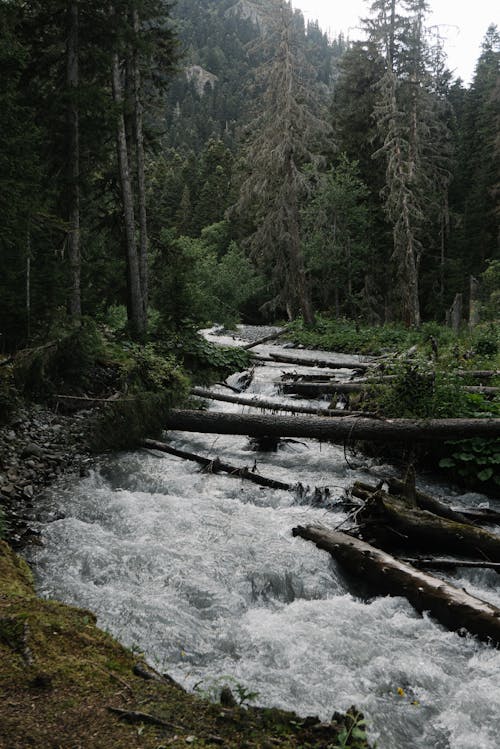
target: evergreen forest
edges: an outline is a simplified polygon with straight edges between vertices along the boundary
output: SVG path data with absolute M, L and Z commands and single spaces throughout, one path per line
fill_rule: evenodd
M 131 337 L 140 341 L 158 330 L 180 330 L 214 322 L 263 322 L 300 316 L 310 326 L 318 313 L 376 324 L 398 322 L 415 329 L 424 321 L 443 321 L 457 294 L 462 294 L 464 319 L 479 287 L 486 316 L 494 317 L 498 300 L 499 32 L 493 24 L 487 29 L 470 87 L 449 73 L 440 34 L 427 28 L 425 0 L 376 0 L 366 6 L 366 41 L 352 43 L 341 37 L 333 40 L 284 1 L 271 0 L 119 0 L 107 3 L 64 0 L 4 0 L 0 7 L 1 107 L 0 144 L 0 348 L 6 353 L 49 338 L 59 328 L 90 318 L 100 322 L 121 314 Z

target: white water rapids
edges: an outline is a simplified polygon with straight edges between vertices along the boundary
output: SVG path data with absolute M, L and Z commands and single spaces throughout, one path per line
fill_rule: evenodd
M 404 598 L 379 597 L 368 600 L 355 597 L 331 557 L 309 542 L 291 536 L 293 526 L 311 523 L 334 527 L 345 518 L 345 510 L 314 506 L 310 498 L 298 499 L 293 492 L 264 489 L 234 477 L 201 473 L 197 464 L 148 450 L 107 457 L 88 477 L 68 486 L 60 485 L 47 496 L 47 513 L 65 517 L 43 525 L 43 545 L 33 554 L 39 593 L 95 611 L 99 625 L 127 645 L 139 648 L 150 663 L 188 687 L 209 691 L 213 685 L 226 682 L 258 693 L 257 704 L 277 706 L 329 719 L 334 710 L 344 710 L 354 703 L 368 718 L 370 739 L 377 740 L 379 749 L 497 749 L 500 745 L 500 651 L 472 639 L 449 632 L 428 617 L 418 615 Z M 348 467 L 342 447 L 306 441 L 288 443 L 276 453 L 252 453 L 245 437 L 171 433 L 167 437 L 174 446 L 240 466 L 253 464 L 265 476 L 293 483 L 330 488 L 333 501 L 357 479 L 369 480 L 390 470 L 355 456 L 359 468 Z M 499 577 L 494 571 L 462 571 L 450 580 L 500 607 Z M 298 369 L 281 364 L 258 367 L 248 393 L 277 399 L 275 382 L 283 372 Z M 453 504 L 476 505 L 487 501 L 485 496 L 454 494 Z M 250 410 L 240 406 L 213 402 L 214 410 Z M 272 346 L 263 344 L 256 351 L 267 353 Z M 428 482 L 426 488 L 438 492 L 441 488 Z M 323 358 L 329 355 L 311 351 L 310 356 Z

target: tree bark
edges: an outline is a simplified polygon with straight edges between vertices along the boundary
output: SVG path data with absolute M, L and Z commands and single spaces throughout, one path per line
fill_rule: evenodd
M 289 491 L 293 485 L 267 478 L 253 472 L 246 467 L 238 468 L 221 462 L 218 457 L 214 459 L 210 459 L 196 454 L 176 449 L 165 443 L 149 439 L 143 441 L 142 445 L 149 449 L 154 449 L 188 460 L 196 462 L 204 466 L 208 473 L 214 473 L 223 472 L 238 478 L 243 478 L 261 486 L 274 489 L 280 489 Z
M 367 415 L 366 413 L 336 409 L 316 409 L 309 407 L 298 406 L 255 398 L 242 398 L 237 396 L 223 395 L 198 387 L 191 389 L 191 394 L 202 398 L 241 405 L 259 409 L 292 413 L 332 417 L 342 417 L 356 415 Z
M 500 562 L 500 537 L 482 528 L 466 523 L 462 523 L 435 515 L 429 511 L 412 508 L 405 502 L 379 490 L 358 515 L 360 522 L 367 523 L 367 531 L 373 537 L 387 540 L 387 531 L 396 531 L 396 534 L 405 539 L 403 544 L 435 552 L 457 554 L 496 562 Z
M 344 533 L 313 526 L 301 527 L 293 528 L 293 535 L 312 541 L 320 548 L 328 552 L 351 573 L 368 583 L 380 593 L 395 596 L 405 596 L 418 612 L 429 611 L 438 621 L 451 630 L 458 631 L 464 628 L 482 640 L 500 644 L 500 609 L 467 593 L 463 590 L 421 571 L 362 541 L 355 539 Z
M 164 427 L 168 429 L 226 434 L 239 434 L 253 436 L 307 437 L 330 441 L 359 440 L 371 440 L 385 442 L 399 442 L 403 443 L 440 441 L 451 439 L 465 439 L 473 437 L 500 437 L 500 418 L 422 420 L 396 419 L 390 420 L 349 417 L 341 419 L 334 419 L 323 417 L 240 414 L 173 409 L 170 412 Z
M 375 364 L 364 362 L 358 362 L 353 360 L 339 361 L 329 361 L 325 359 L 307 359 L 303 357 L 284 354 L 276 354 L 270 353 L 270 359 L 280 363 L 293 364 L 306 367 L 316 367 L 336 369 L 354 369 L 365 372 Z
M 141 79 L 137 47 L 137 40 L 140 30 L 140 23 L 138 11 L 134 8 L 133 15 L 133 27 L 136 38 L 132 62 L 133 92 L 136 148 L 137 188 L 139 216 L 139 231 L 140 237 L 139 248 L 139 265 L 143 311 L 145 318 L 147 314 L 148 298 L 148 262 L 149 246 L 147 220 L 145 170 L 145 158 L 143 124 L 143 109 L 141 95 Z
M 293 394 L 308 398 L 314 398 L 325 394 L 344 393 L 355 393 L 368 391 L 378 384 L 376 381 L 351 382 L 347 383 L 343 382 L 336 382 L 325 381 L 321 382 L 303 382 L 285 383 L 281 387 L 284 394 Z M 495 387 L 481 386 L 469 386 L 465 385 L 461 387 L 464 391 L 489 396 L 494 396 L 499 392 L 499 388 Z
M 117 149 L 123 213 L 124 218 L 128 283 L 128 312 L 132 335 L 137 338 L 142 338 L 146 331 L 146 317 L 143 308 L 139 260 L 137 248 L 134 203 L 132 184 L 131 180 L 128 148 L 125 119 L 123 109 L 123 90 L 118 52 L 114 51 L 112 59 L 112 84 L 113 98 L 118 110 L 116 125 L 117 129 Z M 116 18 L 116 11 L 112 4 L 111 9 L 112 18 Z
M 416 505 L 419 509 L 426 510 L 436 515 L 462 523 L 468 522 L 466 516 L 459 512 L 455 511 L 450 507 L 444 503 L 427 494 L 417 490 L 415 494 Z M 378 491 L 378 488 L 363 482 L 355 482 L 352 490 L 352 494 L 361 499 L 366 501 Z M 405 489 L 405 483 L 397 479 L 390 479 L 387 481 L 390 493 L 401 496 Z
M 79 8 L 77 0 L 69 0 L 67 6 L 68 30 L 66 60 L 66 80 L 68 99 L 67 111 L 68 127 L 68 199 L 69 203 L 68 212 L 69 231 L 68 236 L 68 254 L 70 273 L 70 291 L 68 303 L 70 315 L 74 322 L 79 322 L 81 318 L 81 293 L 80 204 L 80 144 L 79 121 L 79 108 L 75 97 L 79 86 Z

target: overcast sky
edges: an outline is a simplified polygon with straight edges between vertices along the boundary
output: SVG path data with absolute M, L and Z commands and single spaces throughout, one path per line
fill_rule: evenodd
M 500 6 L 497 0 L 432 0 L 428 0 L 431 11 L 428 18 L 428 25 L 440 24 L 441 28 L 441 35 L 446 38 L 445 46 L 448 57 L 448 67 L 466 83 L 470 83 L 481 48 L 481 44 L 488 27 L 492 23 L 500 24 Z M 318 20 L 321 28 L 335 35 L 342 31 L 352 40 L 360 37 L 360 33 L 357 27 L 359 18 L 368 15 L 369 2 L 365 0 L 292 0 L 293 6 L 301 10 L 306 19 Z

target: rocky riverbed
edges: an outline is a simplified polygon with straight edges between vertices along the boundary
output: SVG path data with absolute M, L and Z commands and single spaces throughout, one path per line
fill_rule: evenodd
M 6 529 L 6 539 L 15 548 L 20 548 L 28 544 L 37 542 L 38 532 L 31 527 L 34 520 L 38 519 L 37 501 L 44 489 L 66 472 L 84 475 L 93 459 L 89 449 L 92 411 L 82 411 L 68 416 L 37 404 L 21 406 L 7 426 L 0 427 L 0 508 L 3 512 Z

